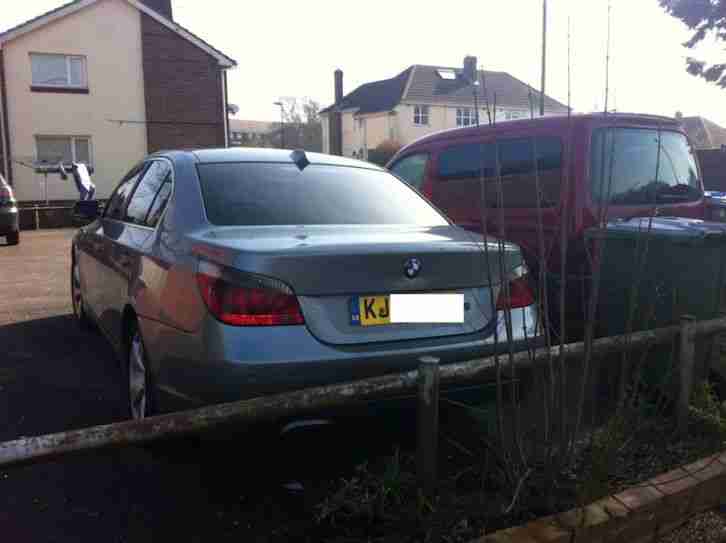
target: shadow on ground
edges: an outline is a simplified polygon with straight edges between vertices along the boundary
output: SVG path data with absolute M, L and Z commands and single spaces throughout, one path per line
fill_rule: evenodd
M 401 437 L 401 427 L 380 424 L 382 420 L 364 417 L 340 425 L 280 438 L 274 426 L 227 429 L 199 437 L 172 440 L 150 446 L 91 452 L 65 459 L 31 466 L 0 470 L 0 525 L 7 541 L 146 541 L 176 538 L 183 541 L 238 540 L 281 541 L 305 537 L 317 496 L 311 489 L 317 481 L 332 479 L 348 471 L 374 449 L 390 450 Z M 70 314 L 0 326 L 0 344 L 4 353 L 0 362 L 0 441 L 120 421 L 124 416 L 119 370 L 109 346 L 101 336 L 81 331 Z M 300 481 L 307 491 L 296 495 L 282 489 L 283 482 Z

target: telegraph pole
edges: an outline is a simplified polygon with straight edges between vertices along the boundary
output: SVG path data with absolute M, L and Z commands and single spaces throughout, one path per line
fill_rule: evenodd
M 547 0 L 543 0 L 542 39 L 542 50 L 541 73 L 541 83 L 540 106 L 540 116 L 544 116 L 545 104 L 545 94 L 546 72 L 546 44 L 547 22 Z

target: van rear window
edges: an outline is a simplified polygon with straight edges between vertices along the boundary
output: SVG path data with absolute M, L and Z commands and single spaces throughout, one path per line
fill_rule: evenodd
M 534 173 L 539 173 L 539 180 L 541 197 L 540 203 L 543 207 L 554 206 L 559 202 L 562 164 L 562 144 L 560 138 L 547 136 L 533 138 L 500 139 L 495 143 L 475 143 L 456 145 L 441 151 L 438 158 L 438 179 L 454 182 L 484 178 L 486 203 L 490 206 L 519 207 L 537 207 L 537 177 Z M 502 191 L 498 190 L 500 179 L 496 175 L 497 161 L 497 149 Z
M 644 205 L 667 204 L 698 200 L 702 195 L 701 184 L 694 154 L 684 135 L 675 131 L 633 128 L 602 128 L 594 130 L 591 143 L 591 161 L 590 176 L 592 197 L 595 202 L 606 202 L 613 205 Z

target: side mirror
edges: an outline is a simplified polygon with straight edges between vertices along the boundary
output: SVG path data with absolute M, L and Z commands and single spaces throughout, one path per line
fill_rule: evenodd
M 73 208 L 72 215 L 74 222 L 83 225 L 91 223 L 99 217 L 100 213 L 99 202 L 96 200 L 83 200 L 75 203 Z

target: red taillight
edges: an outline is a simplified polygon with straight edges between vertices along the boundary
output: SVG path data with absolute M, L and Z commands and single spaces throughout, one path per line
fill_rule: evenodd
M 507 308 L 512 309 L 526 307 L 534 304 L 534 297 L 526 278 L 527 277 L 519 277 L 509 281 L 509 296 L 506 295 L 504 289 L 501 290 L 497 300 L 496 309 L 503 310 Z
M 250 282 L 258 284 L 243 285 L 235 283 L 232 273 L 225 274 L 215 265 L 205 263 L 197 274 L 197 281 L 201 295 L 210 312 L 219 320 L 227 324 L 239 326 L 268 326 L 305 324 L 297 298 L 286 287 L 279 283 L 280 289 L 273 285 L 265 286 L 262 279 L 252 275 L 245 283 Z M 272 280 L 271 283 L 279 284 Z
M 11 188 L 4 185 L 0 184 L 0 201 L 12 200 L 13 196 L 12 190 Z

